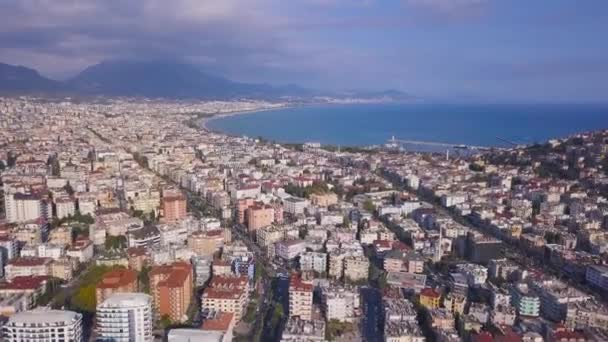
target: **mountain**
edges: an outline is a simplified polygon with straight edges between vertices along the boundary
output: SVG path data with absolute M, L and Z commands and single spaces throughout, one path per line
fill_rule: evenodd
M 133 96 L 179 98 L 199 98 L 233 96 L 237 95 L 239 86 L 237 83 L 218 77 L 205 74 L 195 67 L 187 64 L 161 61 L 107 61 L 89 67 L 67 82 L 71 87 L 85 93 L 121 96 Z
M 65 89 L 65 85 L 60 82 L 49 79 L 42 76 L 35 70 L 22 66 L 16 66 L 0 63 L 0 93 L 15 94 L 32 93 L 54 93 L 62 91 Z
M 87 68 L 75 77 L 69 80 L 68 84 L 73 88 L 86 93 L 122 96 L 132 96 L 178 98 L 229 98 L 240 97 L 271 98 L 300 95 L 306 91 L 302 88 L 292 86 L 278 87 L 265 84 L 252 84 L 235 82 L 224 78 L 205 73 L 193 65 L 171 61 L 106 61 Z
M 56 81 L 41 76 L 37 71 L 20 66 L 13 66 L 0 63 L 0 93 L 72 96 L 98 96 L 96 95 L 180 99 L 216 99 L 251 98 L 272 100 L 277 99 L 286 99 L 307 102 L 314 102 L 316 97 L 321 96 L 333 98 L 368 98 L 397 100 L 412 99 L 409 95 L 396 91 L 370 92 L 353 92 L 337 93 L 316 91 L 291 84 L 280 86 L 265 84 L 235 82 L 225 78 L 205 73 L 195 66 L 183 62 L 158 60 L 146 61 L 115 60 L 102 62 L 88 67 L 74 77 L 64 82 Z

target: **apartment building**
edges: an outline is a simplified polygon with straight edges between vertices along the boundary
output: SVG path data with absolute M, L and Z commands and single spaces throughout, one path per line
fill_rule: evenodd
M 102 303 L 111 296 L 116 293 L 121 293 L 138 292 L 138 273 L 129 269 L 116 269 L 108 272 L 104 274 L 101 280 L 96 287 L 96 303 L 98 304 Z
M 188 308 L 192 300 L 193 284 L 192 266 L 186 262 L 176 262 L 170 265 L 154 266 L 149 273 L 150 281 L 150 288 L 153 299 L 153 308 L 160 317 L 167 315 L 173 322 L 182 322 L 187 319 L 186 314 Z
M 153 319 L 152 304 L 152 300 L 151 296 L 141 293 L 114 293 L 98 305 L 96 311 L 97 332 L 101 341 L 130 342 L 147 342 L 152 340 Z
M 8 342 L 15 342 L 30 341 L 34 335 L 36 341 L 66 341 L 83 342 L 82 321 L 82 315 L 76 312 L 59 310 L 36 309 L 31 311 L 23 311 L 12 315 L 2 329 L 3 333 L 3 341 Z
M 161 202 L 163 213 L 163 221 L 170 222 L 179 221 L 187 217 L 187 203 L 185 195 L 178 191 L 171 191 L 163 193 L 162 204 Z
M 201 297 L 201 308 L 204 310 L 218 311 L 232 313 L 237 323 L 241 319 L 247 304 L 249 296 L 248 279 L 243 276 L 239 277 L 229 276 L 213 276 L 208 286 L 204 291 Z
M 297 275 L 291 276 L 289 287 L 289 311 L 290 317 L 298 316 L 300 319 L 311 320 L 312 311 L 313 291 L 313 284 L 303 281 L 301 277 Z

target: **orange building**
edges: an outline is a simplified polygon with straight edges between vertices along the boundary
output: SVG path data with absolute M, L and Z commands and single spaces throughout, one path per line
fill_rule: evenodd
M 252 232 L 258 229 L 271 225 L 275 219 L 275 215 L 274 208 L 270 206 L 261 204 L 253 206 L 247 209 L 246 213 L 248 231 Z
M 187 215 L 187 205 L 186 198 L 181 192 L 173 191 L 164 196 L 162 200 L 163 216 L 163 220 L 167 222 L 183 220 Z
M 99 305 L 114 293 L 137 292 L 138 290 L 138 285 L 137 272 L 127 269 L 117 269 L 104 274 L 102 279 L 96 288 L 96 303 Z
M 438 308 L 440 304 L 441 294 L 435 290 L 431 288 L 426 288 L 421 290 L 419 300 L 421 305 L 422 305 L 428 309 L 433 309 Z
M 192 299 L 193 285 L 192 266 L 186 262 L 176 262 L 170 265 L 154 266 L 149 273 L 151 293 L 153 298 L 153 305 L 160 319 L 164 316 L 168 316 L 172 322 L 182 322 L 187 319 L 186 314 Z
M 236 206 L 237 222 L 240 224 L 245 224 L 246 222 L 246 213 L 247 209 L 255 204 L 255 203 L 254 199 L 250 198 L 244 198 L 238 200 Z

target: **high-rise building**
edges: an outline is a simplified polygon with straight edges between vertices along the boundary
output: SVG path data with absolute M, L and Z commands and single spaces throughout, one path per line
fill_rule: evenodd
M 99 304 L 103 302 L 112 295 L 116 293 L 133 292 L 138 291 L 138 285 L 137 272 L 127 269 L 117 269 L 104 274 L 101 281 L 96 287 L 96 303 Z
M 312 313 L 313 291 L 313 284 L 303 281 L 301 277 L 295 275 L 291 277 L 289 287 L 289 314 L 291 318 L 297 316 L 305 320 L 310 320 Z
M 184 219 L 187 215 L 187 204 L 186 197 L 180 192 L 174 191 L 169 192 L 171 193 L 165 193 L 162 200 L 163 216 L 163 220 L 169 222 L 174 221 L 178 221 Z
M 36 341 L 61 342 L 79 342 L 83 341 L 82 330 L 82 315 L 71 311 L 57 310 L 35 309 L 37 310 L 19 312 L 11 316 L 3 328 L 3 336 L 2 341 L 9 342 Z
M 124 342 L 147 342 L 152 340 L 153 317 L 152 310 L 152 300 L 151 296 L 141 293 L 114 293 L 97 306 L 96 316 L 97 324 L 97 331 L 101 341 Z
M 160 318 L 168 316 L 172 322 L 182 322 L 187 319 L 186 314 L 192 299 L 193 285 L 193 273 L 191 264 L 184 262 L 176 262 L 170 265 L 157 266 L 153 267 L 149 274 L 150 280 L 150 287 L 153 298 L 154 309 Z

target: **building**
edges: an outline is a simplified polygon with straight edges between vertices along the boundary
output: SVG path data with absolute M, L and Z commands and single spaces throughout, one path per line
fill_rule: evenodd
M 98 304 L 102 303 L 111 296 L 116 293 L 129 293 L 138 291 L 138 275 L 135 271 L 127 269 L 115 269 L 104 274 L 101 280 L 96 287 L 96 303 Z
M 293 216 L 300 215 L 298 214 L 303 214 L 305 210 L 308 206 L 308 201 L 302 198 L 293 197 L 289 197 L 285 199 L 284 198 L 283 203 L 284 211 L 289 214 Z
M 187 242 L 188 247 L 199 256 L 212 256 L 216 252 L 220 250 L 224 245 L 224 243 L 229 242 L 231 237 L 229 233 L 224 230 L 220 229 L 214 229 L 216 230 L 202 231 L 193 233 L 188 237 Z
M 197 256 L 193 256 L 191 260 L 193 266 L 195 282 L 196 286 L 199 287 L 204 286 L 211 276 L 212 257 Z
M 37 310 L 19 312 L 11 316 L 8 321 L 3 327 L 3 341 L 8 342 L 39 341 L 59 342 L 68 341 L 83 342 L 82 323 L 82 315 L 71 311 L 57 310 L 35 309 Z
M 287 322 L 281 336 L 281 342 L 296 342 L 311 341 L 309 342 L 318 341 L 325 341 L 325 322 L 318 320 L 304 320 L 299 317 L 290 317 Z
M 569 303 L 582 302 L 588 301 L 592 297 L 568 285 L 567 283 L 554 279 L 535 284 L 533 285 L 541 300 L 541 312 L 543 317 L 556 322 L 560 322 L 565 320 L 567 315 L 567 308 Z
M 290 317 L 296 316 L 304 320 L 310 320 L 312 315 L 313 291 L 313 284 L 303 281 L 301 277 L 294 274 L 290 279 L 289 290 L 289 313 Z
M 567 309 L 567 314 L 565 324 L 569 329 L 574 329 L 597 328 L 605 330 L 608 329 L 608 311 L 604 305 L 594 300 L 590 300 L 585 302 L 577 302 L 568 304 Z
M 192 299 L 193 285 L 192 266 L 186 262 L 176 262 L 170 265 L 154 266 L 149 273 L 150 281 L 150 288 L 153 299 L 153 305 L 154 309 L 159 316 L 158 317 L 168 316 L 172 322 L 184 322 L 187 318 L 186 313 L 190 304 Z
M 140 273 L 144 266 L 148 264 L 149 260 L 148 250 L 144 247 L 132 247 L 127 249 L 128 263 L 129 268 Z
M 203 311 L 219 311 L 233 314 L 236 322 L 240 321 L 246 307 L 249 296 L 248 281 L 247 277 L 221 276 L 214 275 L 209 284 L 205 289 L 201 297 L 201 307 Z
M 97 305 L 96 315 L 97 329 L 100 341 L 125 342 L 147 342 L 152 340 L 153 319 L 152 306 L 152 300 L 151 296 L 141 293 L 115 293 L 110 296 L 101 303 Z
M 45 198 L 39 194 L 33 193 L 34 194 L 17 193 L 13 194 L 7 193 L 4 198 L 12 197 L 10 201 L 5 201 L 6 218 L 8 222 L 13 223 L 32 221 L 36 220 L 40 218 L 47 219 L 49 216 L 49 206 Z
M 474 263 L 487 264 L 491 260 L 500 258 L 502 251 L 502 241 L 484 235 L 469 231 L 467 235 L 465 254 L 470 261 Z
M 306 252 L 301 254 L 300 255 L 299 262 L 301 271 L 313 271 L 324 275 L 327 271 L 327 253 L 311 252 Z
M 167 342 L 192 342 L 196 341 L 215 342 L 222 342 L 224 341 L 222 333 L 217 331 L 208 331 L 197 329 L 180 328 L 178 329 L 173 329 L 169 330 L 167 337 Z
M 274 222 L 275 216 L 274 209 L 272 206 L 260 204 L 255 205 L 250 207 L 246 210 L 247 226 L 249 232 L 253 232 L 259 229 L 270 225 Z
M 324 289 L 322 295 L 323 306 L 325 313 L 326 321 L 335 320 L 342 322 L 350 322 L 354 321 L 360 307 L 360 299 L 358 289 L 353 289 L 341 287 L 329 287 L 331 288 Z
M 306 242 L 302 240 L 286 240 L 278 242 L 275 246 L 276 250 L 276 256 L 277 256 L 285 260 L 290 261 L 297 257 L 301 254 L 305 252 L 306 248 Z
M 338 203 L 338 198 L 336 194 L 331 192 L 327 192 L 329 193 L 315 194 L 311 194 L 310 197 L 311 204 L 317 206 L 323 207 L 327 207 Z
M 425 342 L 426 340 L 424 336 L 420 327 L 416 321 L 397 321 L 385 320 L 384 330 L 385 340 L 387 342 Z
M 49 243 L 57 244 L 59 245 L 68 246 L 72 244 L 72 238 L 73 230 L 71 226 L 67 226 L 63 225 L 65 226 L 60 226 L 55 228 L 50 231 L 49 236 Z
M 74 216 L 76 208 L 74 199 L 68 196 L 63 196 L 55 199 L 55 207 L 56 217 L 60 219 L 65 218 L 69 216 Z
M 218 334 L 221 338 L 220 342 L 232 342 L 233 338 L 233 331 L 235 326 L 237 322 L 233 313 L 223 312 L 210 312 L 207 314 L 205 316 L 201 330 L 207 333 L 211 333 Z
M 407 290 L 412 290 L 418 292 L 425 288 L 426 282 L 426 274 L 418 274 L 402 272 L 389 272 L 387 275 L 387 284 L 400 288 Z
M 167 222 L 179 221 L 187 217 L 187 203 L 186 198 L 181 192 L 175 191 L 170 191 L 172 192 L 165 193 L 162 199 L 163 220 Z
M 603 290 L 608 290 L 608 267 L 600 265 L 592 265 L 587 267 L 586 272 L 586 280 L 590 285 Z
M 52 259 L 46 258 L 30 257 L 25 258 L 17 258 L 12 260 L 8 262 L 5 268 L 5 278 L 10 281 L 16 277 L 25 276 L 45 276 L 50 275 L 51 271 L 51 267 Z
M 511 287 L 511 292 L 510 290 L 512 304 L 515 308 L 520 316 L 534 317 L 538 317 L 540 314 L 540 299 L 533 289 L 530 288 L 527 284 L 523 283 L 519 283 Z
M 352 256 L 344 258 L 344 277 L 350 280 L 355 282 L 360 281 L 367 280 L 369 275 L 369 260 L 364 256 Z
M 419 295 L 419 300 L 420 304 L 428 309 L 434 309 L 439 307 L 441 298 L 441 294 L 434 289 L 430 288 L 426 288 L 422 290 L 421 291 Z

